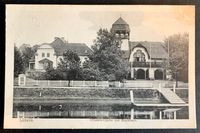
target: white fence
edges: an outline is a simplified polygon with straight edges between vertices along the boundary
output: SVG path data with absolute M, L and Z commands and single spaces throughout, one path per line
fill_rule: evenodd
M 166 88 L 174 88 L 174 85 L 176 85 L 172 82 L 170 83 L 162 81 L 154 81 L 156 82 L 150 81 L 128 81 L 128 80 L 124 83 L 117 81 L 86 81 L 70 80 L 72 81 L 64 80 L 35 80 L 27 78 L 26 77 L 25 75 L 20 75 L 18 79 L 18 83 L 17 85 L 21 87 L 21 86 L 30 87 L 51 87 L 114 87 L 121 88 L 119 87 L 126 88 L 161 88 L 159 87 Z M 188 88 L 187 84 L 183 84 L 179 85 L 179 88 Z
M 74 87 L 99 87 L 97 86 L 102 87 L 109 87 L 109 82 L 107 81 L 78 81 L 70 80 L 72 81 L 56 80 L 34 80 L 30 81 L 26 81 L 25 86 L 32 86 L 47 87 L 69 87 L 67 86 Z
M 135 88 L 153 88 L 153 84 L 151 83 L 142 83 L 132 82 L 122 83 L 118 81 L 86 81 L 70 80 L 72 81 L 64 80 L 26 80 L 24 86 L 29 87 L 47 87 L 118 87 Z

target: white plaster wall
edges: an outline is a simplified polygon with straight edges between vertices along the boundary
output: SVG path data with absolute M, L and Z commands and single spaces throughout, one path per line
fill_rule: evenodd
M 56 68 L 60 62 L 61 59 L 63 59 L 63 56 L 58 56 L 56 60 Z
M 121 50 L 129 50 L 129 43 L 128 39 L 122 39 Z
M 85 61 L 85 60 L 90 59 L 86 56 L 79 56 L 81 62 L 81 66 Z
M 46 58 L 47 59 L 52 61 L 53 62 L 53 66 L 55 69 L 56 65 L 56 57 L 55 52 L 53 48 L 45 47 L 47 48 L 38 48 L 38 49 L 35 56 L 35 69 L 43 69 L 43 66 L 38 62 L 41 60 Z M 51 54 L 50 55 L 50 57 L 47 57 L 47 53 Z M 46 54 L 44 55 L 46 56 L 42 57 L 42 53 Z
M 84 60 L 90 59 L 86 56 L 79 56 L 81 64 L 81 65 L 86 61 Z M 58 56 L 56 60 L 57 64 L 58 65 L 60 61 L 60 59 L 63 59 L 63 56 Z
M 130 56 L 129 62 L 133 62 L 134 58 L 133 60 L 133 56 L 137 50 L 140 50 L 144 53 L 146 62 L 150 62 L 151 61 L 148 57 L 148 54 L 144 48 L 139 47 L 135 47 L 131 53 Z

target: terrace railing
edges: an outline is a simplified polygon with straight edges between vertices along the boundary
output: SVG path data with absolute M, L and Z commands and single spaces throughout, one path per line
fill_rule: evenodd
M 133 62 L 132 66 L 135 67 L 150 67 L 150 62 Z M 158 62 L 152 62 L 151 65 L 151 67 L 162 67 L 162 63 Z

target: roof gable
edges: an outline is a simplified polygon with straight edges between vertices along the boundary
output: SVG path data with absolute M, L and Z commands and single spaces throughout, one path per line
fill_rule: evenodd
M 116 20 L 113 24 L 114 25 L 128 25 L 128 24 L 125 20 L 120 17 L 120 18 Z
M 77 53 L 80 56 L 87 56 L 93 53 L 92 52 L 92 51 L 86 44 L 82 43 L 73 43 L 63 42 L 63 40 L 59 38 L 57 38 L 51 43 L 50 44 L 54 49 L 56 53 L 56 55 L 60 56 L 64 55 L 63 54 L 66 50 L 70 50 Z
M 145 41 L 141 42 L 129 42 L 130 46 L 130 49 L 133 50 L 133 48 L 140 46 L 142 46 L 146 49 L 148 53 L 151 57 L 151 58 L 160 59 L 168 58 L 168 54 L 167 54 L 166 50 L 165 50 L 162 42 L 150 42 Z

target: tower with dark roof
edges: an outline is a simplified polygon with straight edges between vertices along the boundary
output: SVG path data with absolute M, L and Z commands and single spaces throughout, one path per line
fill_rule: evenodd
M 120 41 L 120 46 L 121 50 L 127 51 L 128 49 L 129 51 L 129 46 L 130 30 L 129 25 L 125 20 L 120 17 L 119 19 L 115 21 L 112 25 L 111 31 Z

